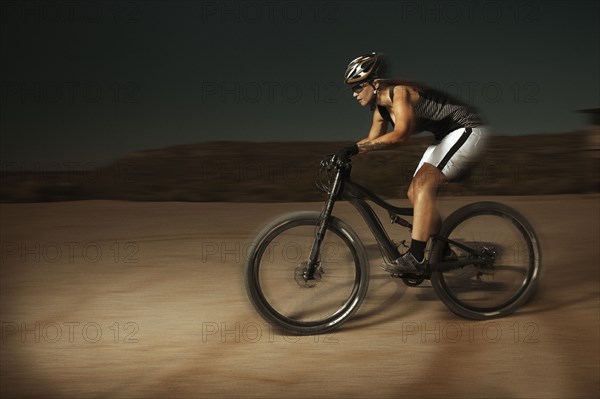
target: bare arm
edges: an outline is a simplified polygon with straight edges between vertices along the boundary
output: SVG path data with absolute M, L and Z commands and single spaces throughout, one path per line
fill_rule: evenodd
M 374 123 L 369 134 L 369 138 L 358 142 L 359 153 L 364 153 L 372 150 L 385 149 L 404 142 L 408 137 L 410 132 L 414 125 L 414 111 L 410 101 L 410 93 L 408 89 L 403 87 L 394 87 L 394 100 L 392 106 L 392 111 L 395 117 L 395 125 L 393 131 L 385 134 L 381 134 L 386 131 L 379 130 L 379 134 L 371 136 L 371 134 L 374 130 L 375 126 L 375 114 L 374 117 Z M 383 119 L 377 110 L 376 111 L 380 118 Z
M 384 120 L 380 113 L 378 108 L 374 108 L 372 125 L 367 138 L 360 140 L 357 144 L 365 143 L 375 139 L 386 133 L 388 122 Z

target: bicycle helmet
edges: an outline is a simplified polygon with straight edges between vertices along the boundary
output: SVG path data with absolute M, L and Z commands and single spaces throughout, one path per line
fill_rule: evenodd
M 376 78 L 381 65 L 381 55 L 374 52 L 357 57 L 351 61 L 348 66 L 344 75 L 344 82 L 349 85 L 356 84 L 366 80 L 372 80 Z

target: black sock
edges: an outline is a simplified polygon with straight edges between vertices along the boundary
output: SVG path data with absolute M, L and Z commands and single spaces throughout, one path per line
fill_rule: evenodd
M 413 239 L 411 242 L 410 250 L 409 250 L 418 262 L 422 262 L 424 258 L 424 253 L 427 242 L 425 241 L 421 241 Z

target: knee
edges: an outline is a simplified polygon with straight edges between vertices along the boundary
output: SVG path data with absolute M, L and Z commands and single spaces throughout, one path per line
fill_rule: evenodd
M 408 189 L 407 192 L 407 196 L 411 204 L 414 204 L 414 191 L 413 184 L 411 184 Z
M 426 200 L 432 196 L 435 192 L 435 185 L 425 184 L 411 184 L 408 193 L 408 197 L 413 206 L 415 202 Z
M 408 190 L 407 195 L 409 200 L 413 205 L 422 197 L 423 193 L 423 187 L 418 184 L 414 184 L 416 183 L 414 181 L 410 186 Z

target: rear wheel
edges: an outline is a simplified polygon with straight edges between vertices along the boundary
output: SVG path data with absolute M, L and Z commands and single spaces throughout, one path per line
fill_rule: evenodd
M 541 258 L 538 239 L 532 227 L 522 215 L 512 208 L 495 202 L 481 202 L 468 205 L 454 212 L 444 221 L 439 235 L 475 249 L 484 257 L 492 260 L 487 265 L 476 265 L 472 264 L 450 270 L 432 270 L 431 283 L 438 296 L 450 310 L 459 315 L 471 319 L 486 319 L 500 317 L 511 314 L 535 294 L 540 272 Z M 441 239 L 435 243 L 430 259 L 431 264 L 441 262 L 446 245 Z M 459 260 L 480 258 L 474 256 L 454 245 L 450 244 L 451 249 L 458 255 Z
M 307 269 L 309 255 L 320 220 L 320 212 L 297 212 L 277 218 L 259 234 L 250 249 L 245 267 L 245 285 L 250 301 L 261 316 L 270 323 L 289 333 L 304 335 L 328 332 L 338 327 L 352 316 L 358 309 L 366 294 L 369 280 L 369 269 L 365 251 L 358 237 L 351 228 L 339 219 L 332 216 L 321 245 L 315 273 L 312 279 L 306 279 L 304 273 Z

